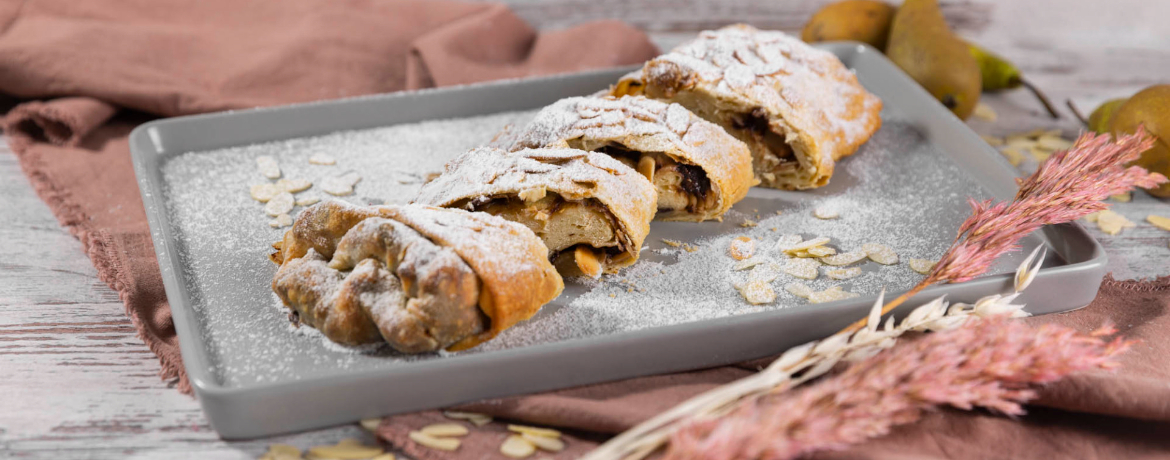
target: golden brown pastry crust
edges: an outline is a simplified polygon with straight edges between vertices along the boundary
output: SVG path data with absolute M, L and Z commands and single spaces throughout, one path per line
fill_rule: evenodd
M 470 151 L 448 163 L 440 176 L 422 187 L 414 202 L 445 207 L 461 207 L 471 210 L 485 208 L 496 200 L 521 200 L 525 203 L 536 203 L 551 193 L 568 202 L 583 206 L 600 206 L 612 219 L 612 227 L 617 238 L 616 247 L 625 256 L 612 257 L 604 267 L 605 272 L 612 273 L 635 262 L 656 210 L 657 196 L 654 188 L 646 178 L 624 164 L 604 154 L 571 149 L 527 149 L 514 152 L 488 147 L 481 147 Z
M 572 148 L 610 153 L 606 150 L 613 147 L 638 154 L 662 154 L 668 158 L 667 164 L 658 164 L 657 168 L 697 167 L 703 176 L 694 181 L 702 186 L 663 186 L 662 181 L 652 179 L 658 189 L 659 203 L 656 219 L 671 221 L 689 221 L 718 220 L 735 203 L 742 199 L 753 184 L 752 157 L 746 145 L 727 133 L 719 126 L 701 119 L 678 104 L 669 104 L 637 96 L 617 98 L 576 97 L 563 99 L 545 108 L 522 130 L 513 136 L 518 139 L 510 150 L 529 148 Z M 684 193 L 693 198 L 686 207 L 680 208 L 673 202 L 667 203 L 665 195 Z
M 880 126 L 881 101 L 862 87 L 854 75 L 831 53 L 819 50 L 781 32 L 763 31 L 741 24 L 701 33 L 698 37 L 647 63 L 641 71 L 623 77 L 611 90 L 615 96 L 636 94 L 681 104 L 702 117 L 719 124 L 752 148 L 756 175 L 764 186 L 786 189 L 805 189 L 823 186 L 829 181 L 836 161 L 855 152 Z M 798 163 L 795 168 L 787 159 L 794 155 Z M 793 152 L 786 151 L 785 142 Z
M 432 351 L 442 347 L 455 351 L 473 347 L 532 315 L 561 292 L 564 282 L 546 258 L 546 248 L 528 228 L 490 215 L 418 205 L 357 207 L 339 201 L 327 201 L 305 209 L 281 242 L 274 245 L 279 251 L 270 258 L 282 265 L 273 279 L 273 289 L 284 303 L 299 314 L 301 321 L 322 331 L 331 340 L 350 345 L 386 341 L 402 352 Z M 479 312 L 469 311 L 468 306 L 475 306 L 487 320 L 477 321 Z M 395 308 L 410 310 L 411 315 L 401 314 Z

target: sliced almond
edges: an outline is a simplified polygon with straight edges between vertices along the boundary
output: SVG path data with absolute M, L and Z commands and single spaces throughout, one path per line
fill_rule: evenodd
M 973 114 L 975 117 L 990 122 L 994 122 L 998 119 L 996 112 L 988 105 L 982 102 L 978 102 L 975 107 Z
M 813 257 L 822 257 L 834 255 L 838 252 L 834 248 L 823 246 L 819 246 L 817 247 L 810 248 L 806 251 L 808 256 Z
M 318 446 L 309 448 L 308 453 L 312 457 L 342 460 L 362 460 L 371 458 L 384 452 L 383 448 L 370 446 L 347 444 L 340 444 L 329 446 Z
M 838 286 L 834 286 L 826 290 L 812 293 L 809 297 L 810 303 L 822 303 L 859 297 L 859 294 L 849 292 L 845 291 Z
M 1038 147 L 1034 146 L 1028 149 L 1029 154 L 1038 162 L 1042 162 L 1046 160 L 1051 156 L 1052 152 Z
M 829 278 L 837 280 L 845 280 L 853 278 L 861 274 L 863 270 L 859 267 L 851 267 L 847 268 L 827 270 L 825 273 Z
M 789 259 L 783 271 L 794 277 L 811 280 L 816 279 L 818 275 L 818 269 L 821 264 L 815 259 L 809 259 L 797 258 L 795 259 Z
M 499 451 L 504 455 L 511 458 L 525 458 L 534 454 L 536 450 L 536 446 L 531 442 L 518 435 L 511 435 L 506 438 Z
M 290 179 L 284 178 L 277 181 L 275 185 L 283 191 L 294 193 L 300 192 L 311 188 L 313 182 L 303 179 Z
M 333 165 L 337 162 L 334 157 L 330 155 L 322 153 L 318 153 L 311 155 L 308 159 L 309 164 L 321 165 Z
M 808 286 L 802 283 L 790 283 L 785 286 L 785 290 L 790 293 L 798 297 L 805 298 L 807 299 L 814 291 Z
M 683 243 L 679 241 L 667 239 L 662 239 L 661 241 L 665 244 L 672 247 L 679 247 L 683 245 Z
M 374 457 L 369 460 L 396 460 L 395 454 L 391 453 L 384 453 L 382 454 Z
M 999 151 L 1008 161 L 1012 166 L 1018 166 L 1023 163 L 1024 155 L 1021 151 L 1016 148 L 1012 147 L 1006 147 Z
M 732 268 L 733 271 L 740 271 L 752 268 L 767 261 L 763 258 L 753 257 L 752 258 L 739 261 L 734 264 Z
M 336 445 L 341 446 L 362 446 L 363 444 L 361 440 L 357 438 L 351 438 L 345 438 L 337 442 Z
M 538 448 L 545 451 L 552 452 L 558 452 L 563 450 L 566 444 L 561 439 L 554 437 L 539 436 L 528 433 L 522 433 L 521 437 L 528 441 Z
M 310 206 L 319 202 L 321 198 L 317 197 L 305 197 L 296 200 L 295 203 L 297 206 L 301 206 L 305 207 Z
M 602 266 L 595 253 L 594 249 L 584 244 L 576 245 L 574 252 L 574 260 L 577 267 L 586 275 L 595 279 L 599 278 L 602 273 Z
M 802 242 L 802 238 L 800 235 L 792 234 L 787 234 L 779 237 L 776 244 L 776 249 L 782 251 L 786 251 L 796 245 Z
M 1163 230 L 1170 231 L 1170 217 L 1166 217 L 1155 215 L 1148 215 L 1146 220 L 1154 226 Z
M 913 258 L 908 260 L 908 264 L 911 269 L 919 273 L 924 275 L 928 275 L 931 271 L 935 265 L 936 261 L 929 260 L 925 259 L 915 259 Z
M 897 264 L 899 260 L 898 256 L 890 247 L 883 244 L 873 243 L 862 244 L 862 249 L 871 260 L 880 264 L 887 265 Z
M 370 418 L 366 419 L 362 419 L 359 424 L 365 429 L 372 432 L 376 430 L 381 423 L 382 418 Z
M 419 430 L 421 432 L 428 435 L 438 437 L 464 436 L 468 434 L 469 430 L 463 425 L 456 423 L 439 423 L 426 426 Z
M 802 251 L 806 251 L 811 248 L 824 245 L 830 242 L 830 238 L 824 237 L 820 237 L 797 243 L 782 250 L 787 253 L 792 253 Z
M 444 411 L 443 415 L 449 418 L 460 420 L 466 420 L 477 426 L 483 426 L 492 421 L 491 417 L 487 415 L 478 413 L 457 411 Z
M 769 262 L 765 264 L 760 264 L 754 267 L 748 276 L 748 281 L 757 281 L 765 283 L 770 283 L 776 279 L 782 271 L 783 267 L 776 263 Z
M 998 147 L 1004 145 L 1004 139 L 999 137 L 984 135 L 979 136 L 988 144 L 994 147 Z
M 290 455 L 299 457 L 302 453 L 300 449 L 294 446 L 286 444 L 280 444 L 278 443 L 269 445 L 269 449 L 268 452 L 274 454 L 286 455 Z
M 1137 225 L 1122 215 L 1110 210 L 1105 210 L 1098 213 L 1097 220 L 1098 227 L 1104 232 L 1110 235 L 1118 235 L 1123 229 L 1135 227 Z
M 1037 140 L 1037 147 L 1050 151 L 1056 151 L 1067 150 L 1073 147 L 1074 143 L 1058 136 L 1054 136 L 1049 134 L 1045 134 L 1040 136 Z
M 655 172 L 655 161 L 652 157 L 647 155 L 640 158 L 637 167 L 637 171 L 645 177 L 649 181 L 653 182 L 653 176 Z
M 510 431 L 523 434 L 525 433 L 538 436 L 553 437 L 559 437 L 563 434 L 555 429 L 535 427 L 522 425 L 511 424 L 506 427 Z
M 260 173 L 265 177 L 271 179 L 277 179 L 281 177 L 281 171 L 278 163 L 275 158 L 268 156 L 261 156 L 256 158 L 256 164 Z
M 353 186 L 343 179 L 336 177 L 330 177 L 321 181 L 320 188 L 327 193 L 336 196 L 345 196 L 353 193 Z
M 839 217 L 839 212 L 835 209 L 828 207 L 818 207 L 813 210 L 813 216 L 818 219 L 826 220 L 835 219 Z
M 269 221 L 269 226 L 273 228 L 281 228 L 290 226 L 294 223 L 292 217 L 288 214 L 280 214 L 274 219 Z
M 457 450 L 462 442 L 456 438 L 440 438 L 425 434 L 419 431 L 412 431 L 408 433 L 409 438 L 420 445 L 438 450 L 451 451 Z
M 735 285 L 736 288 L 746 301 L 753 305 L 768 304 L 774 301 L 776 297 L 776 293 L 771 287 L 769 283 L 759 280 L 751 280 L 745 283 Z
M 1092 223 L 1096 223 L 1098 220 L 1100 213 L 1101 212 L 1094 212 L 1084 216 L 1085 221 Z
M 295 200 L 292 194 L 287 192 L 281 192 L 266 202 L 265 211 L 267 215 L 274 217 L 284 214 L 287 214 L 294 208 Z
M 758 222 L 754 221 L 755 220 L 745 218 L 739 225 L 740 227 L 747 228 L 753 228 L 758 226 Z
M 732 240 L 729 250 L 730 256 L 736 260 L 744 260 L 749 258 L 753 255 L 755 248 L 755 242 L 750 238 L 743 235 Z
M 1118 202 L 1128 202 L 1132 201 L 1132 192 L 1120 193 L 1122 194 L 1111 195 L 1110 198 L 1111 199 Z
M 518 197 L 529 203 L 537 201 L 544 198 L 547 194 L 546 188 L 542 186 L 538 186 L 522 190 L 518 193 Z
M 283 191 L 281 188 L 274 184 L 268 183 L 264 183 L 262 184 L 255 184 L 250 187 L 250 194 L 253 199 L 260 202 L 267 202 Z
M 849 265 L 861 261 L 868 257 L 867 253 L 864 251 L 852 251 L 845 253 L 839 254 L 820 258 L 820 261 L 828 265 L 841 266 Z

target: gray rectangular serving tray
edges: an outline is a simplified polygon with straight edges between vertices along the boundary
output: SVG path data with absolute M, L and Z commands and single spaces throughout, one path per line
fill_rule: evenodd
M 570 341 L 415 362 L 389 369 L 359 370 L 325 377 L 234 387 L 219 384 L 193 307 L 173 225 L 168 220 L 161 169 L 168 158 L 182 153 L 428 120 L 453 118 L 538 108 L 564 97 L 590 94 L 604 88 L 630 69 L 614 69 L 548 77 L 158 120 L 138 127 L 129 137 L 133 160 L 188 375 L 211 424 L 225 438 L 248 438 L 351 422 L 362 418 L 434 408 L 481 399 L 542 391 L 637 376 L 709 367 L 771 355 L 799 343 L 826 336 L 864 315 L 875 298 L 868 296 L 803 308 L 795 307 Z M 999 200 L 1011 199 L 1015 192 L 1015 172 L 992 148 L 877 51 L 856 43 L 821 44 L 856 72 L 865 87 L 907 115 L 925 137 Z M 1056 253 L 1022 297 L 1033 315 L 1064 311 L 1086 306 L 1094 297 L 1105 271 L 1106 256 L 1101 246 L 1076 223 L 1046 227 L 1036 239 Z M 925 290 L 906 306 L 945 294 L 953 301 L 967 301 L 1010 289 L 1011 277 L 1005 274 Z

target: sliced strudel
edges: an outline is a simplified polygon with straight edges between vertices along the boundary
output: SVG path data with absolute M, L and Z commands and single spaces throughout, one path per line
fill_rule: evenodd
M 359 207 L 331 200 L 304 209 L 270 258 L 280 265 L 271 286 L 299 323 L 314 327 L 335 342 L 351 345 L 385 342 L 402 353 L 418 353 L 446 349 L 455 351 L 476 346 L 516 323 L 532 316 L 541 306 L 558 296 L 564 286 L 561 278 L 546 258 L 545 246 L 528 228 L 488 214 L 418 205 Z
M 617 98 L 575 97 L 561 100 L 545 108 L 523 129 L 517 133 L 513 150 L 528 148 L 571 148 L 605 153 L 635 169 L 653 183 L 657 192 L 657 219 L 679 221 L 719 220 L 732 205 L 742 199 L 754 183 L 751 153 L 745 145 L 716 125 L 699 118 L 678 104 L 669 104 L 639 96 Z
M 717 123 L 748 145 L 752 152 L 755 173 L 764 186 L 785 189 L 810 189 L 828 184 L 836 161 L 855 152 L 880 126 L 881 101 L 862 87 L 853 73 L 833 54 L 815 48 L 794 37 L 775 31 L 761 31 L 746 25 L 733 25 L 714 31 L 704 31 L 696 38 L 649 62 L 639 71 L 626 76 L 613 87 L 614 96 L 641 94 L 651 98 L 680 104 L 704 119 Z
M 647 179 L 623 163 L 604 154 L 572 149 L 526 149 L 513 152 L 483 146 L 470 151 L 448 163 L 440 176 L 422 187 L 415 202 L 438 206 L 485 212 L 525 225 L 544 241 L 550 258 L 565 275 L 583 274 L 596 277 L 603 273 L 611 273 L 636 261 L 656 209 L 657 195 L 653 186 Z

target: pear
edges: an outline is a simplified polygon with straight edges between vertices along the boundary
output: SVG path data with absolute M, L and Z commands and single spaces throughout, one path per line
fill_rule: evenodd
M 863 42 L 879 50 L 885 49 L 892 19 L 896 11 L 895 7 L 882 1 L 868 0 L 845 0 L 829 4 L 814 13 L 802 31 L 802 40 L 809 43 L 838 40 L 849 40 Z
M 1141 166 L 1152 172 L 1170 175 L 1170 126 L 1170 84 L 1163 84 L 1149 87 L 1133 95 L 1116 109 L 1110 123 L 1111 131 L 1115 136 L 1123 134 L 1132 134 L 1142 127 L 1156 138 L 1154 146 L 1144 152 L 1134 164 Z M 1147 190 L 1150 194 L 1159 197 L 1170 197 L 1170 183 L 1165 183 L 1158 187 Z
M 1101 134 L 1107 133 L 1111 132 L 1111 123 L 1114 115 L 1119 107 L 1127 101 L 1127 98 L 1116 98 L 1103 103 L 1094 110 L 1090 115 L 1087 121 L 1087 128 L 1092 131 Z
M 886 52 L 890 59 L 956 115 L 963 119 L 971 115 L 979 99 L 982 85 L 980 68 L 977 60 L 971 55 L 966 43 L 953 34 L 945 22 L 936 0 L 906 0 L 897 11 L 892 24 Z
M 982 91 L 998 91 L 1018 88 L 1024 86 L 1037 97 L 1051 117 L 1057 119 L 1059 115 L 1046 96 L 1035 86 L 1024 79 L 1019 68 L 1006 59 L 972 43 L 968 43 L 968 50 L 978 63 L 981 71 Z

